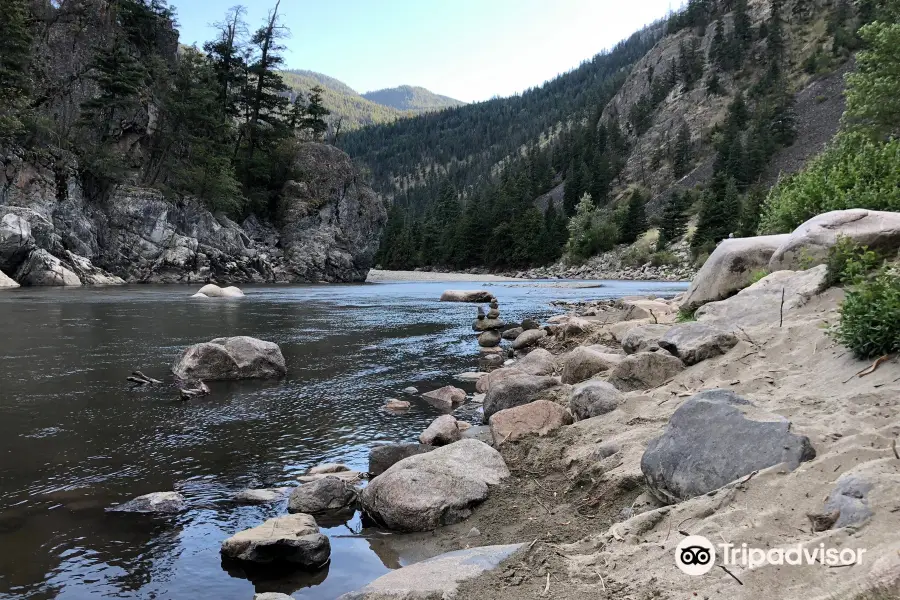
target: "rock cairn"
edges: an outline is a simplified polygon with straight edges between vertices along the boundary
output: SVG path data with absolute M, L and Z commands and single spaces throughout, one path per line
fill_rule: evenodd
M 478 338 L 479 346 L 484 349 L 493 349 L 500 345 L 501 339 L 501 331 L 505 324 L 500 318 L 499 306 L 496 300 L 491 300 L 488 313 L 485 315 L 483 308 L 479 306 L 476 320 L 473 324 L 473 329 L 481 333 Z

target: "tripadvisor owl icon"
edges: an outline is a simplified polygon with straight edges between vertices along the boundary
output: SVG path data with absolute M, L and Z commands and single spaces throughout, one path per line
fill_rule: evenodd
M 688 536 L 677 545 L 675 551 L 675 558 L 676 566 L 683 572 L 689 575 L 696 576 L 702 575 L 710 571 L 715 566 L 716 553 L 713 544 L 706 538 L 702 536 Z

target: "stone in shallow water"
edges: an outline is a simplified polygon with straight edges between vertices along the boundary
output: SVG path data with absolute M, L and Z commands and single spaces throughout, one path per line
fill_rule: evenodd
M 324 565 L 330 557 L 330 543 L 327 537 L 321 534 L 314 518 L 308 514 L 298 513 L 269 519 L 259 526 L 240 532 L 222 542 L 221 552 L 224 557 L 235 560 L 262 564 L 285 563 L 311 569 L 318 568 Z
M 445 386 L 443 387 L 423 394 L 422 397 L 435 407 L 445 410 L 451 410 L 454 405 L 464 403 L 466 396 L 465 390 L 452 386 Z
M 331 476 L 298 486 L 291 493 L 288 504 L 288 510 L 292 512 L 313 514 L 339 510 L 352 505 L 356 499 L 356 492 L 351 484 L 335 476 Z
M 285 361 L 278 344 L 246 336 L 237 336 L 229 338 L 218 338 L 206 343 L 195 344 L 186 349 L 173 365 L 172 370 L 175 376 L 184 381 L 232 380 L 262 378 L 279 378 L 286 374 Z
M 284 498 L 290 488 L 264 488 L 262 489 L 249 489 L 236 492 L 233 496 L 233 501 L 243 504 L 266 504 L 279 501 Z
M 434 420 L 420 435 L 419 440 L 422 444 L 434 446 L 442 446 L 452 443 L 461 439 L 461 432 L 456 419 L 450 415 L 442 415 Z
M 154 513 L 174 513 L 182 511 L 186 508 L 186 502 L 184 497 L 180 493 L 174 492 L 156 492 L 137 497 L 130 501 L 120 505 L 109 508 L 106 510 L 113 512 Z
M 434 446 L 414 443 L 402 443 L 398 444 L 389 444 L 375 447 L 370 450 L 369 461 L 369 472 L 371 477 L 376 477 L 401 460 L 417 454 L 421 454 L 433 450 Z

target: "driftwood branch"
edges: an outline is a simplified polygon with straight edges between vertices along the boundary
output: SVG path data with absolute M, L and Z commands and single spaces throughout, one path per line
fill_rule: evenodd
M 128 381 L 134 383 L 141 386 L 148 385 L 159 385 L 163 383 L 162 381 L 149 377 L 144 374 L 140 371 L 133 371 L 131 375 L 125 379 Z
M 180 387 L 179 390 L 181 399 L 186 401 L 196 397 L 210 395 L 210 388 L 202 381 L 198 381 L 193 388 Z
M 780 316 L 779 327 L 781 328 L 783 325 L 783 314 L 785 295 L 785 289 L 783 286 L 782 290 L 780 308 Z

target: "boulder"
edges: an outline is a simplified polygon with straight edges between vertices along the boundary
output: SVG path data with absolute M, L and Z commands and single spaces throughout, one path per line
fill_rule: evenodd
M 112 512 L 149 513 L 176 513 L 184 510 L 187 506 L 184 496 L 177 492 L 156 492 L 137 497 L 123 504 L 108 508 L 107 511 Z
M 496 485 L 510 474 L 500 454 L 488 445 L 473 439 L 463 439 L 458 442 L 401 460 L 372 480 L 362 493 L 361 499 L 365 512 L 378 522 L 390 529 L 407 532 L 426 531 L 461 521 L 469 516 L 474 506 L 482 502 L 488 497 L 490 485 Z
M 606 414 L 616 409 L 624 400 L 622 393 L 611 384 L 604 381 L 588 381 L 573 386 L 569 401 L 569 407 L 575 419 L 582 420 Z
M 513 341 L 525 330 L 521 327 L 513 327 L 502 332 L 502 339 Z
M 577 347 L 559 359 L 562 366 L 561 371 L 562 383 L 572 384 L 587 380 L 599 373 L 610 370 L 622 361 L 624 357 L 620 355 L 604 354 L 585 347 Z
M 1 271 L 0 272 L 0 289 L 11 289 L 20 287 L 20 285 Z
M 507 441 L 515 441 L 529 435 L 536 434 L 541 437 L 561 427 L 572 423 L 572 417 L 565 408 L 553 402 L 545 400 L 537 400 L 530 403 L 496 412 L 490 417 L 489 422 L 494 445 L 498 446 Z
M 852 473 L 848 473 L 841 476 L 838 480 L 835 487 L 825 501 L 825 511 L 831 513 L 836 511 L 840 514 L 832 527 L 837 528 L 861 525 L 874 515 L 869 505 L 868 493 L 874 488 L 873 484 L 860 476 Z
M 473 322 L 472 329 L 477 332 L 481 332 L 495 330 L 501 330 L 507 325 L 502 319 L 486 319 L 477 319 Z
M 681 309 L 691 313 L 704 304 L 725 299 L 750 285 L 755 274 L 761 271 L 768 271 L 768 265 L 773 254 L 791 236 L 785 234 L 744 238 L 724 239 L 715 249 L 692 280 L 690 288 L 681 303 Z
M 448 385 L 421 395 L 424 399 L 437 408 L 444 410 L 451 410 L 455 405 L 463 403 L 466 397 L 465 391 L 459 388 Z
M 791 311 L 804 305 L 813 297 L 821 292 L 825 285 L 826 265 L 820 265 L 805 271 L 779 271 L 771 274 L 726 300 L 708 303 L 697 310 L 695 315 L 698 322 L 714 323 L 725 329 L 736 332 L 738 327 L 747 327 L 765 324 L 777 325 L 782 316 L 781 301 L 784 293 L 783 318 L 788 321 L 791 317 Z
M 391 571 L 368 584 L 360 590 L 342 595 L 338 600 L 429 600 L 437 598 L 456 598 L 459 584 L 497 567 L 521 548 L 523 544 L 511 544 L 468 548 L 447 553 Z
M 35 242 L 32 236 L 30 223 L 23 217 L 13 213 L 6 213 L 0 219 L 0 269 L 13 273 L 34 248 Z
M 288 511 L 294 513 L 306 513 L 313 514 L 339 510 L 352 505 L 356 499 L 356 492 L 352 485 L 337 477 L 330 476 L 298 486 L 290 494 L 288 504 Z
M 769 271 L 792 270 L 806 269 L 814 265 L 822 264 L 827 260 L 828 251 L 837 241 L 838 237 L 846 237 L 872 250 L 895 254 L 900 245 L 900 213 L 859 209 L 850 209 L 829 212 L 818 215 L 802 224 L 789 235 L 772 255 L 768 265 Z
M 442 415 L 434 420 L 422 433 L 419 438 L 421 444 L 436 446 L 443 446 L 458 441 L 461 437 L 461 432 L 457 425 L 457 421 L 452 415 Z
M 314 518 L 308 514 L 298 513 L 273 518 L 256 527 L 238 533 L 222 542 L 221 554 L 228 559 L 263 564 L 284 563 L 308 569 L 319 568 L 327 562 L 330 556 L 330 543 L 328 537 L 320 533 Z
M 664 503 L 674 503 L 710 492 L 755 471 L 784 463 L 793 471 L 801 462 L 814 459 L 815 453 L 808 438 L 790 432 L 791 423 L 782 417 L 760 410 L 747 400 L 728 390 L 716 389 L 702 392 L 685 401 L 672 415 L 661 437 L 651 440 L 641 459 L 641 468 L 651 492 Z
M 445 290 L 439 300 L 445 302 L 487 303 L 495 300 L 494 295 L 485 290 Z
M 230 380 L 283 377 L 286 373 L 285 361 L 278 344 L 245 336 L 227 338 L 218 338 L 206 343 L 196 344 L 186 349 L 173 365 L 172 370 L 176 377 L 185 381 Z
M 36 249 L 31 252 L 17 270 L 15 278 L 21 285 L 34 286 L 79 286 L 83 284 L 78 275 L 64 265 L 59 259 L 43 249 Z
M 512 366 L 500 368 L 493 371 L 476 382 L 476 390 L 478 393 L 485 394 L 489 391 L 492 386 L 512 376 L 520 375 L 524 372 L 518 369 L 516 364 Z
M 499 345 L 501 341 L 501 333 L 497 330 L 489 330 L 481 333 L 478 337 L 478 342 L 479 346 L 489 348 L 495 347 Z
M 542 338 L 546 337 L 547 333 L 542 329 L 530 329 L 525 331 L 516 338 L 513 343 L 513 349 L 518 350 L 528 348 L 537 344 Z
M 521 326 L 523 330 L 535 330 L 541 328 L 539 323 L 535 320 L 530 318 L 525 318 L 522 322 Z
M 634 354 L 638 352 L 645 352 L 654 351 L 659 349 L 659 340 L 668 332 L 670 325 L 652 323 L 640 325 L 631 329 L 624 337 L 621 342 L 624 351 L 628 354 Z
M 555 370 L 556 359 L 550 352 L 542 348 L 536 348 L 515 363 L 515 369 L 533 375 L 552 375 Z
M 490 354 L 484 354 L 480 355 L 478 363 L 478 368 L 486 371 L 490 371 L 501 367 L 504 363 L 504 355 L 497 353 L 492 353 Z
M 652 323 L 652 320 L 648 319 L 638 319 L 636 320 L 622 321 L 617 323 L 613 323 L 607 327 L 612 338 L 621 344 L 627 334 L 633 329 L 643 325 Z
M 408 401 L 396 399 L 388 399 L 383 408 L 388 411 L 397 412 L 404 411 L 409 409 L 412 404 Z
M 244 293 L 238 288 L 233 286 L 222 288 L 214 284 L 206 284 L 197 292 L 209 298 L 229 298 L 244 297 Z
M 624 298 L 620 300 L 621 306 L 626 310 L 625 317 L 626 320 L 637 319 L 656 319 L 662 321 L 672 317 L 674 312 L 673 308 L 666 302 L 644 298 Z
M 572 317 L 564 323 L 560 324 L 560 331 L 563 339 L 569 339 L 579 337 L 594 331 L 600 327 L 600 323 L 577 317 Z
M 490 418 L 493 414 L 502 410 L 526 404 L 536 399 L 541 392 L 558 385 L 556 380 L 552 377 L 536 376 L 521 373 L 492 385 L 486 394 L 483 406 L 484 412 L 484 422 L 488 423 Z
M 711 324 L 696 322 L 675 324 L 659 341 L 660 347 L 681 359 L 684 364 L 689 366 L 716 356 L 726 353 L 738 343 L 738 339 L 735 334 Z
M 399 461 L 414 455 L 432 451 L 435 447 L 414 443 L 400 443 L 398 444 L 389 444 L 375 447 L 370 450 L 368 471 L 371 477 L 376 477 L 385 471 Z
M 235 493 L 232 498 L 236 503 L 253 505 L 258 504 L 267 504 L 280 501 L 288 492 L 290 488 L 265 488 L 261 489 L 249 489 L 240 491 Z
M 301 483 L 308 483 L 321 480 L 327 478 L 337 478 L 351 484 L 357 484 L 365 478 L 364 474 L 358 471 L 352 470 L 347 470 L 328 473 L 311 473 L 304 475 L 297 476 L 297 480 Z
M 113 275 L 93 265 L 89 259 L 76 255 L 69 251 L 65 251 L 63 264 L 69 269 L 76 274 L 83 285 L 121 285 L 126 282 L 119 277 Z
M 667 353 L 661 352 L 643 352 L 627 356 L 611 370 L 608 382 L 621 391 L 645 390 L 661 386 L 684 369 L 685 367 L 681 360 Z

